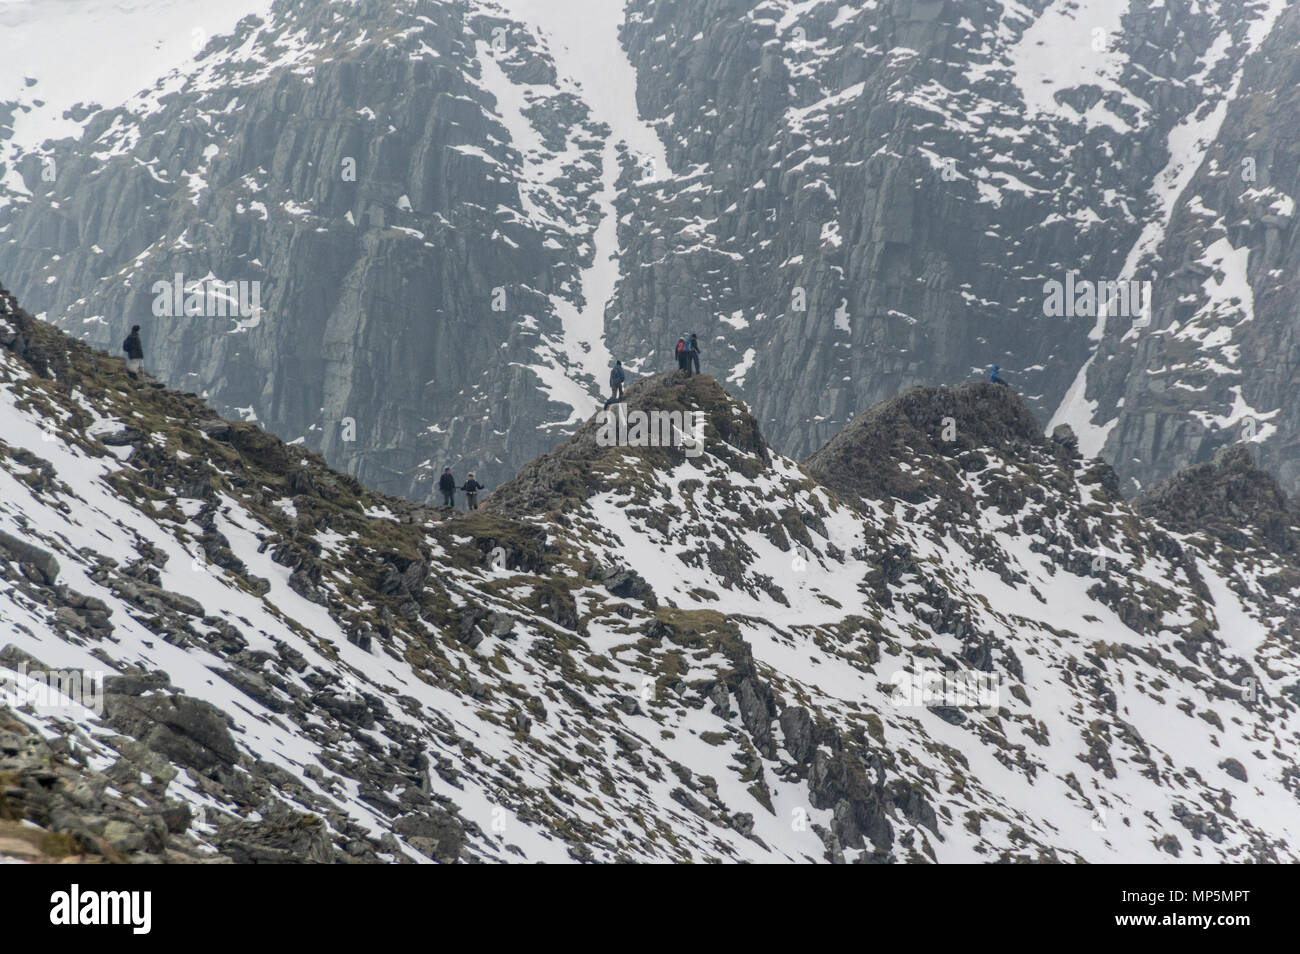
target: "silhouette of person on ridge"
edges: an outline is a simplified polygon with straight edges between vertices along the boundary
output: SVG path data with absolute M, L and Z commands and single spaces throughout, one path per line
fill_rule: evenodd
M 697 376 L 700 372 L 700 350 L 696 333 L 691 333 L 687 345 L 687 350 L 689 357 L 690 367 Z
M 682 335 L 678 340 L 676 346 L 676 354 L 679 370 L 684 372 L 688 378 L 691 374 L 691 360 L 686 336 Z
M 617 360 L 610 374 L 610 381 L 611 397 L 605 401 L 604 408 L 607 410 L 611 403 L 623 400 L 623 387 L 625 376 L 622 366 L 621 360 Z
M 444 469 L 438 484 L 438 488 L 442 495 L 444 507 L 454 507 L 454 495 L 456 488 L 455 480 L 449 467 Z
M 1000 369 L 999 365 L 994 365 L 990 373 L 988 380 L 992 383 L 1007 385 L 1007 382 L 1003 379 L 999 373 Z
M 133 378 L 137 378 L 142 368 L 142 361 L 144 356 L 139 325 L 134 325 L 130 333 L 123 343 L 122 348 L 126 355 L 126 363 L 128 374 Z
M 474 479 L 474 475 L 471 471 L 468 475 L 466 483 L 460 489 L 466 493 L 467 503 L 467 510 L 478 510 L 477 495 L 480 490 L 485 489 L 483 485 Z

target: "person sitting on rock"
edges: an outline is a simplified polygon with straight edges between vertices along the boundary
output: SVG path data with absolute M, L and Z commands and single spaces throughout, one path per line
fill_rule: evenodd
M 611 397 L 605 401 L 604 408 L 608 409 L 609 405 L 614 402 L 623 400 L 623 385 L 625 378 L 624 372 L 621 364 L 621 360 L 617 360 L 615 366 L 610 375 L 610 379 Z
M 993 365 L 989 378 L 989 382 L 1006 385 L 1007 383 L 999 374 L 1000 369 L 998 365 Z
M 133 378 L 137 377 L 142 368 L 143 352 L 142 342 L 140 336 L 140 325 L 134 325 L 130 333 L 123 343 L 123 349 L 126 355 L 126 364 L 129 375 Z
M 478 510 L 477 495 L 480 490 L 484 489 L 484 485 L 477 482 L 474 478 L 474 474 L 470 472 L 466 482 L 460 489 L 466 493 L 467 501 L 467 510 Z
M 454 507 L 454 493 L 456 489 L 455 481 L 449 467 L 444 469 L 443 473 L 438 483 L 438 487 L 443 497 L 443 507 Z

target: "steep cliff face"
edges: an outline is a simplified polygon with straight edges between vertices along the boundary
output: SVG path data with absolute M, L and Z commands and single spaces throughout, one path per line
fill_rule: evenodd
M 639 268 L 620 287 L 621 313 L 636 317 L 610 329 L 618 350 L 635 353 L 663 347 L 683 325 L 704 330 L 709 364 L 751 401 L 774 445 L 796 455 L 816 449 L 857 411 L 912 384 L 962 381 L 996 363 L 1013 369 L 1016 386 L 1044 417 L 1058 408 L 1098 334 L 1095 314 L 1053 315 L 1044 284 L 1074 276 L 1093 284 L 1137 277 L 1130 249 L 1151 244 L 1179 195 L 1179 177 L 1196 169 L 1225 104 L 1248 88 L 1266 95 L 1261 66 L 1241 81 L 1241 64 L 1278 56 L 1254 51 L 1281 9 L 1279 4 L 1164 2 L 1070 4 L 888 0 L 861 5 L 735 0 L 706 3 L 633 1 L 624 38 L 642 74 L 669 78 L 646 86 L 640 101 L 651 117 L 663 117 L 677 188 L 634 195 L 626 243 Z M 1098 362 L 1095 386 L 1113 402 L 1122 397 L 1127 366 Z M 1082 427 L 1086 414 L 1065 414 L 1091 454 L 1105 437 Z M 1134 323 L 1131 315 L 1109 322 L 1113 332 Z M 1260 136 L 1278 136 L 1282 125 L 1263 125 Z M 1161 285 L 1161 302 L 1177 297 Z
M 1072 425 L 1086 454 L 1106 453 L 1129 494 L 1239 438 L 1254 441 L 1287 490 L 1300 490 L 1294 452 L 1300 421 L 1285 403 L 1296 365 L 1292 311 L 1294 158 L 1288 142 L 1300 14 L 1280 0 L 883 0 L 847 5 L 827 0 L 631 0 L 627 3 L 322 4 L 282 0 L 211 40 L 196 59 L 118 109 L 74 108 L 66 120 L 80 135 L 0 158 L 0 263 L 32 308 L 95 344 L 116 346 L 131 323 L 143 324 L 152 367 L 170 381 L 311 448 L 371 485 L 424 500 L 443 463 L 497 485 L 588 417 L 613 356 L 637 374 L 664 371 L 679 333 L 699 332 L 706 368 L 748 400 L 774 449 L 802 458 L 867 407 L 914 384 L 957 384 L 999 363 L 1038 418 Z M 260 281 L 261 321 L 154 316 L 155 281 Z M 1150 315 L 1140 308 L 1051 307 L 1048 285 L 1151 282 Z M 4 108 L 21 121 L 41 82 Z
M 592 206 L 606 164 L 605 133 L 570 90 L 559 88 L 553 62 L 531 33 L 489 11 L 442 3 L 341 5 L 283 1 L 265 17 L 246 18 L 232 35 L 212 39 L 191 74 L 177 76 L 121 108 L 95 114 L 81 139 L 53 146 L 55 181 L 43 182 L 41 157 L 29 155 L 22 170 L 35 195 L 15 203 L 3 237 L 5 264 L 37 311 L 59 314 L 64 327 L 100 346 L 116 347 L 131 324 L 142 324 L 150 368 L 179 386 L 201 391 L 218 406 L 303 441 L 374 486 L 421 499 L 444 462 L 496 483 L 553 442 L 550 430 L 589 412 L 596 381 L 564 316 L 586 305 L 578 272 L 596 256 L 594 233 L 602 218 Z M 157 315 L 155 306 L 194 291 L 203 279 L 257 284 L 259 316 L 211 317 L 213 298 L 202 315 Z M 156 281 L 185 287 L 157 293 Z
M 1280 13 L 1256 56 L 1236 65 L 1240 90 L 1220 118 L 1222 125 L 1197 167 L 1184 170 L 1189 179 L 1171 210 L 1164 239 L 1134 250 L 1133 256 L 1153 277 L 1155 307 L 1150 329 L 1108 326 L 1086 378 L 1086 395 L 1096 401 L 1091 420 L 1108 431 L 1103 451 L 1124 479 L 1126 492 L 1133 492 L 1192 463 L 1208 461 L 1219 448 L 1244 440 L 1257 448 L 1260 462 L 1294 494 L 1300 487 L 1300 412 L 1293 397 L 1300 386 L 1300 341 L 1296 276 L 1300 271 L 1300 235 L 1296 228 L 1296 195 L 1300 194 L 1300 159 L 1292 119 L 1300 99 L 1300 9 L 1292 5 Z

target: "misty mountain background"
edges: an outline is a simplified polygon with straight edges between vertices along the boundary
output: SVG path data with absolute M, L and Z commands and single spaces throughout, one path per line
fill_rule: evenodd
M 1295 317 L 1297 152 L 1289 124 L 1300 66 L 1300 10 L 1279 0 L 965 0 L 875 0 L 860 4 L 783 0 L 392 3 L 242 2 L 37 5 L 20 0 L 0 8 L 11 49 L 0 74 L 0 269 L 28 307 L 89 342 L 116 350 L 130 325 L 142 324 L 151 371 L 314 451 L 371 486 L 424 501 L 444 464 L 496 486 L 568 433 L 595 408 L 615 356 L 636 376 L 669 368 L 678 334 L 699 333 L 705 369 L 753 407 L 765 435 L 783 454 L 806 457 L 860 411 L 912 384 L 958 384 L 997 364 L 1042 420 L 1072 425 L 1086 453 L 1106 456 L 1130 493 L 1243 439 L 1291 493 L 1300 488 L 1300 415 L 1291 401 L 1300 360 Z M 155 316 L 155 281 L 259 281 L 265 318 L 253 329 L 220 319 Z M 1046 315 L 1044 285 L 1076 279 L 1151 282 L 1149 323 Z M 90 63 L 83 72 L 60 67 L 68 55 Z

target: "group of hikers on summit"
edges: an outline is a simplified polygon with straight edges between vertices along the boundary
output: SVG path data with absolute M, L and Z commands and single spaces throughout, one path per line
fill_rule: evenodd
M 677 341 L 675 351 L 679 371 L 684 372 L 687 377 L 700 373 L 700 351 L 697 334 L 683 334 Z M 608 409 L 610 404 L 624 400 L 623 388 L 625 380 L 625 374 L 621 360 L 616 360 L 609 378 L 609 384 L 611 395 L 604 403 L 604 408 Z
M 438 483 L 438 489 L 443 499 L 442 507 L 455 508 L 455 491 L 460 490 L 466 494 L 466 510 L 478 510 L 478 493 L 486 488 L 476 481 L 473 472 L 469 473 L 466 482 L 458 487 L 450 467 L 445 467 Z M 700 351 L 697 334 L 684 334 L 677 340 L 675 351 L 679 370 L 687 377 L 700 374 Z M 125 355 L 128 373 L 134 380 L 142 370 L 144 354 L 139 325 L 134 325 L 122 346 Z M 612 403 L 624 400 L 625 374 L 621 360 L 616 360 L 609 379 L 611 395 L 603 404 L 607 410 Z M 1005 385 L 1006 381 L 1001 377 L 999 365 L 993 365 L 988 381 Z

